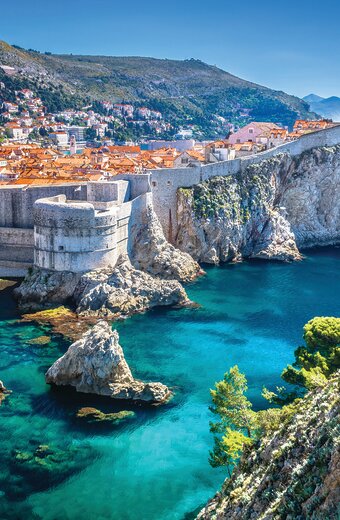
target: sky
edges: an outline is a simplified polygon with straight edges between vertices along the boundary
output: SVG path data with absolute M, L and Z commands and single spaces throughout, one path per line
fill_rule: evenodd
M 55 53 L 150 56 L 159 58 L 178 59 L 196 58 L 221 68 L 242 78 L 301 97 L 311 93 L 326 97 L 340 94 L 340 0 L 256 0 L 216 0 L 212 1 L 174 0 L 170 1 L 158 0 L 63 0 L 54 1 L 48 0 L 0 0 L 0 39 L 28 48 Z

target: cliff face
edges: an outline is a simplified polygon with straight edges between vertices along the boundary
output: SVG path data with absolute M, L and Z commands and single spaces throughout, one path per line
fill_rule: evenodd
M 291 225 L 298 247 L 311 247 L 319 245 L 331 245 L 339 242 L 340 238 L 340 145 L 330 147 L 317 148 L 303 154 L 298 158 L 291 162 L 287 176 L 282 178 L 278 194 L 279 204 L 285 207 L 287 212 L 287 218 Z
M 338 243 L 340 239 L 340 145 L 332 147 L 315 149 L 295 157 L 285 154 L 281 154 L 248 167 L 234 176 L 216 177 L 189 189 L 179 189 L 178 194 L 178 229 L 176 244 L 180 249 L 191 254 L 196 260 L 209 263 L 216 263 L 245 257 L 284 260 L 293 260 L 301 258 L 298 248 Z
M 340 405 L 339 392 L 339 372 L 327 384 L 324 388 L 312 391 L 302 400 L 297 414 L 280 430 L 274 434 L 262 439 L 258 448 L 243 456 L 231 479 L 226 481 L 220 493 L 216 495 L 198 515 L 199 520 L 215 519 L 242 520 L 254 519 L 259 520 L 302 519 L 317 520 L 330 520 L 338 518 L 340 482 L 340 431 L 338 418 Z

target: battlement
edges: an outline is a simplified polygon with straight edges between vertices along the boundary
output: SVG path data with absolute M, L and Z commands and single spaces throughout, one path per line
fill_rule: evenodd
M 121 256 L 128 254 L 129 242 L 129 228 L 130 220 L 138 217 L 147 204 L 151 204 L 151 195 L 148 175 L 143 175 L 143 179 L 138 179 L 135 187 L 133 175 L 128 180 L 120 179 L 114 181 L 92 182 L 80 185 L 61 185 L 52 187 L 27 188 L 19 187 L 0 189 L 0 205 L 2 200 L 7 203 L 7 212 L 3 211 L 0 221 L 0 275 L 5 276 L 25 274 L 26 269 L 33 264 L 42 268 L 63 271 L 81 272 L 103 267 L 115 266 Z M 137 196 L 131 199 L 132 192 Z

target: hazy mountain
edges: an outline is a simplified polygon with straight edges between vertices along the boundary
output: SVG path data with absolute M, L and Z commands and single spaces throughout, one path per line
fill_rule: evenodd
M 137 57 L 85 56 L 44 54 L 33 50 L 26 50 L 0 41 L 0 64 L 15 67 L 16 75 L 8 77 L 0 68 L 0 81 L 5 85 L 0 91 L 0 99 L 14 95 L 14 90 L 22 87 L 35 88 L 49 110 L 54 111 L 71 106 L 79 106 L 92 100 L 123 101 L 131 101 L 144 104 L 152 108 L 161 110 L 168 120 L 174 125 L 193 124 L 200 128 L 205 136 L 213 133 L 214 121 L 220 116 L 235 124 L 245 124 L 250 120 L 279 122 L 284 125 L 292 126 L 296 118 L 313 118 L 307 103 L 296 97 L 243 80 L 218 68 L 194 59 L 183 61 Z
M 324 98 L 314 94 L 310 94 L 306 96 L 302 99 L 308 103 L 315 103 L 323 100 Z
M 309 104 L 311 110 L 316 112 L 323 117 L 333 119 L 333 121 L 340 121 L 340 98 L 335 96 L 327 98 L 323 98 L 314 94 L 310 94 L 302 99 Z

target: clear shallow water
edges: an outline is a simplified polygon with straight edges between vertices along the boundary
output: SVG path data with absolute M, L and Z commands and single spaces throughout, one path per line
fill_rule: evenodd
M 110 400 L 78 394 L 68 390 L 52 391 L 44 382 L 44 372 L 52 362 L 64 352 L 68 344 L 56 335 L 48 346 L 32 346 L 28 341 L 43 334 L 51 335 L 49 329 L 16 320 L 14 304 L 8 291 L 0 293 L 0 377 L 13 392 L 0 407 L 0 519 L 89 520 L 182 520 L 214 494 L 225 478 L 224 471 L 211 469 L 207 461 L 211 440 L 208 428 L 209 418 L 209 390 L 230 366 L 237 363 L 246 374 L 249 384 L 249 395 L 256 408 L 264 404 L 260 395 L 263 384 L 272 387 L 280 383 L 280 372 L 287 363 L 292 361 L 294 349 L 301 343 L 302 327 L 314 315 L 339 315 L 340 276 L 337 262 L 340 257 L 340 249 L 321 249 L 309 253 L 303 262 L 288 265 L 260 262 L 254 262 L 207 269 L 207 276 L 187 288 L 189 296 L 202 306 L 196 309 L 162 310 L 131 318 L 117 325 L 126 357 L 135 375 L 140 378 L 161 381 L 175 388 L 175 399 L 164 407 L 150 408 L 115 404 Z M 136 418 L 117 426 L 83 424 L 74 416 L 81 406 L 94 406 L 106 412 L 132 408 L 136 413 Z M 29 456 L 42 444 L 50 447 L 54 454 L 34 464 L 19 462 L 15 457 Z

